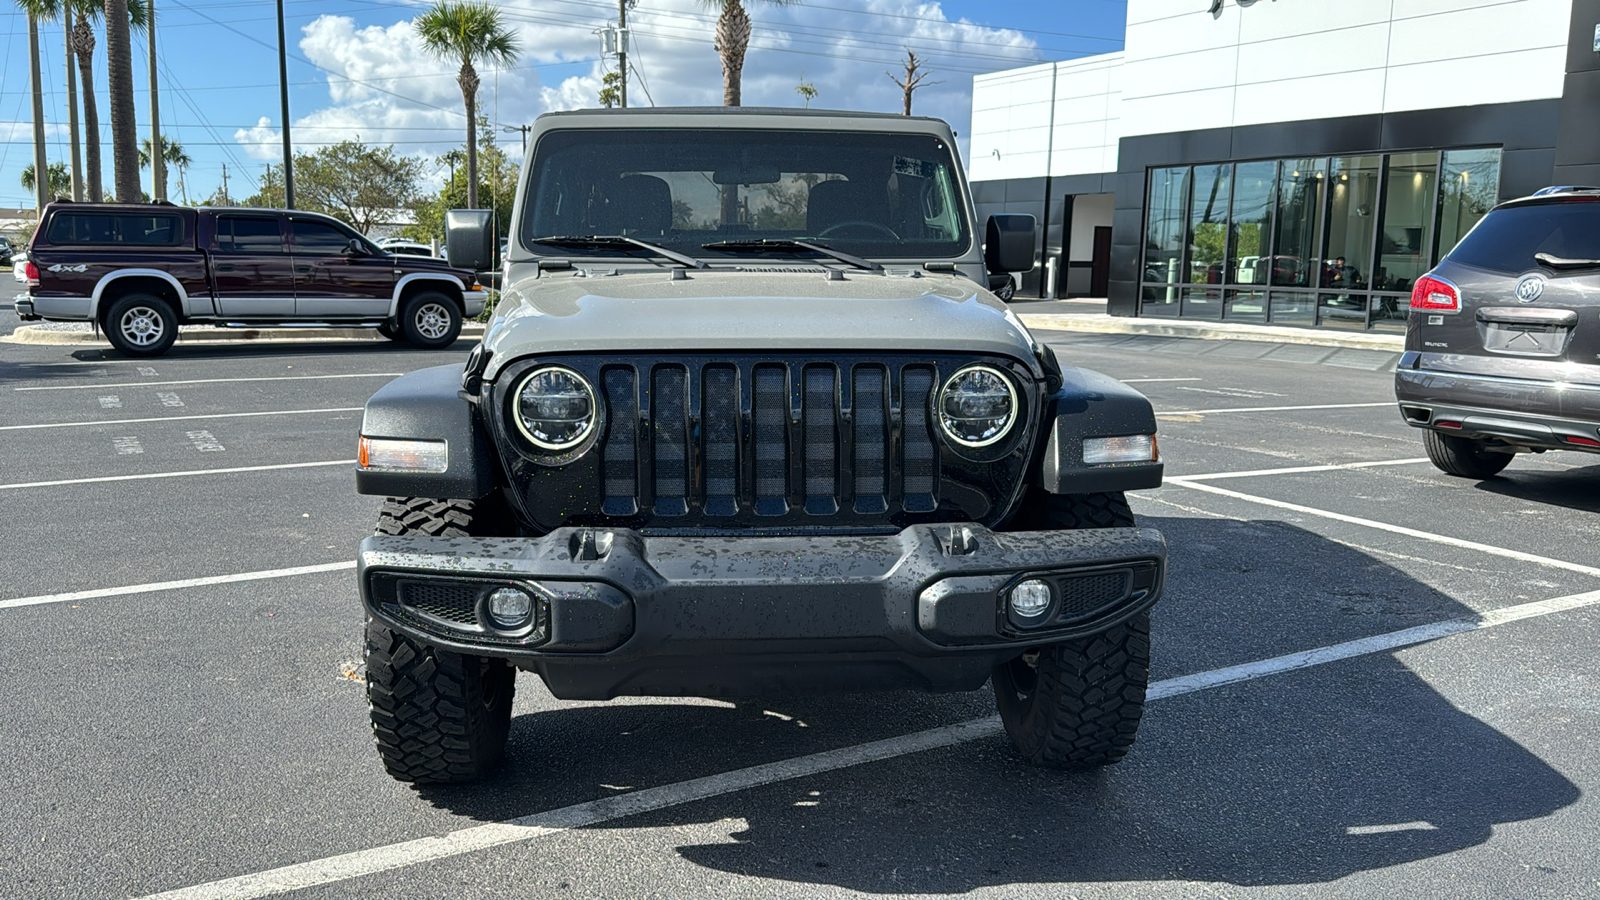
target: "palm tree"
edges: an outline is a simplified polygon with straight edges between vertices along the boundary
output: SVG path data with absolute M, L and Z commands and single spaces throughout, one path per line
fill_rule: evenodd
M 141 24 L 148 20 L 148 11 L 139 0 L 104 0 L 110 96 L 114 177 L 117 195 L 123 198 L 138 198 L 142 194 L 137 157 L 137 135 L 135 115 L 130 26 L 130 17 L 137 15 Z
M 181 188 L 185 185 L 184 176 L 187 166 L 193 162 L 181 144 L 162 134 L 160 139 L 162 147 L 161 158 L 164 163 L 178 171 L 178 180 Z M 140 141 L 138 152 L 138 162 L 141 169 L 151 165 L 151 141 L 147 138 Z M 184 202 L 187 203 L 186 188 L 184 186 Z
M 481 0 L 438 0 L 413 23 L 424 49 L 444 61 L 461 61 L 458 79 L 466 107 L 467 127 L 466 153 L 467 157 L 468 205 L 474 209 L 478 207 L 478 161 L 476 95 L 480 81 L 473 62 L 478 61 L 508 65 L 516 61 L 520 48 L 517 36 L 504 25 L 499 9 Z
M 742 70 L 746 53 L 753 29 L 752 23 L 744 8 L 742 0 L 702 0 L 707 6 L 720 9 L 715 31 L 715 46 L 720 56 L 724 78 L 724 106 L 734 107 L 741 106 L 742 88 Z M 760 0 L 777 5 L 788 5 L 796 0 Z
M 93 60 L 96 47 L 95 25 L 104 19 L 106 9 L 113 3 L 122 3 L 126 9 L 126 17 L 134 27 L 143 29 L 149 13 L 143 0 L 106 0 L 105 5 L 95 0 L 56 0 L 75 21 L 72 35 L 71 48 L 77 59 L 83 96 L 84 116 L 83 120 L 89 201 L 100 202 L 103 198 L 103 171 L 100 152 L 99 120 L 94 89 Z M 130 96 L 129 101 L 131 108 L 131 48 L 125 48 Z M 117 194 L 127 195 L 124 190 L 118 189 Z M 131 196 L 139 196 L 136 189 Z M 132 137 L 127 143 L 132 147 Z M 131 109 L 128 118 L 132 122 Z
M 57 162 L 48 165 L 46 170 L 48 175 L 45 193 L 48 197 L 53 198 L 66 195 L 71 186 L 70 177 L 65 163 Z M 30 163 L 21 172 L 21 183 L 24 189 L 31 192 L 37 188 L 35 177 L 36 170 L 34 165 Z
M 23 1 L 22 6 L 27 15 L 29 47 L 35 170 L 45 169 L 48 179 L 48 167 L 46 161 L 40 55 L 37 26 L 44 3 Z M 36 194 L 36 214 L 41 215 L 48 199 L 46 185 L 40 184 Z

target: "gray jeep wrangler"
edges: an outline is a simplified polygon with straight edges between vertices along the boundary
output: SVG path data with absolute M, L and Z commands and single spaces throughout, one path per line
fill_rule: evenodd
M 992 216 L 982 245 L 950 128 L 938 119 L 752 108 L 555 112 L 537 120 L 524 166 L 495 317 L 465 363 L 418 371 L 389 383 L 368 401 L 361 430 L 357 490 L 389 498 L 358 555 L 372 724 L 381 758 L 394 778 L 417 782 L 468 782 L 493 770 L 505 753 L 516 671 L 536 672 L 556 698 L 607 699 L 621 695 L 722 696 L 791 691 L 897 689 L 971 691 L 992 680 L 1002 722 L 1023 757 L 1038 765 L 1079 770 L 1118 762 L 1134 743 L 1149 675 L 1149 611 L 1163 588 L 1166 544 L 1158 531 L 1137 528 L 1123 492 L 1160 485 L 1153 410 L 1145 397 L 1103 374 L 1061 365 L 989 289 L 1035 264 L 1032 216 Z M 452 213 L 448 245 L 453 265 L 481 268 L 493 257 L 486 213 Z

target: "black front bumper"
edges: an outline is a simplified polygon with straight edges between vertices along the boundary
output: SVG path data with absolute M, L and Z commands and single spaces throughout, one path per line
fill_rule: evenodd
M 1161 594 L 1166 544 L 1158 531 L 1134 528 L 1000 533 L 969 526 L 914 526 L 891 536 L 659 537 L 626 530 L 559 529 L 542 538 L 370 537 L 362 543 L 358 577 L 368 613 L 417 641 L 457 652 L 500 657 L 541 675 L 554 695 L 567 699 L 605 699 L 619 695 L 739 695 L 783 690 L 905 688 L 969 691 L 982 685 L 993 666 L 1032 646 L 1099 633 L 1151 607 Z M 483 598 L 503 586 L 517 586 L 536 597 L 537 624 L 521 633 L 494 629 Z M 1017 581 L 1037 577 L 1051 586 L 1049 610 L 1026 623 L 1009 611 L 1008 591 Z

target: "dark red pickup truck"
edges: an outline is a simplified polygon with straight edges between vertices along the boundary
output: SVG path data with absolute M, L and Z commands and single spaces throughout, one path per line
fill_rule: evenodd
M 388 253 L 336 219 L 304 211 L 233 208 L 189 208 L 163 204 L 87 204 L 60 202 L 48 205 L 29 251 L 28 295 L 15 303 L 21 319 L 95 322 L 119 351 L 132 356 L 159 356 L 171 346 L 181 322 L 254 327 L 284 323 L 374 327 L 390 338 L 427 348 L 445 347 L 457 339 L 463 319 L 481 313 L 487 297 L 472 271 L 452 267 L 442 260 Z

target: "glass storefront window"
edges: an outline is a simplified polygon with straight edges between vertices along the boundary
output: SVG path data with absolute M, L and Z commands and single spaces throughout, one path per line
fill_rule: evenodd
M 1380 291 L 1408 291 L 1417 278 L 1432 267 L 1434 193 L 1438 170 L 1438 154 L 1434 152 L 1391 154 L 1385 192 L 1385 200 L 1380 226 L 1377 263 L 1372 272 L 1370 288 Z
M 1191 288 L 1183 290 L 1183 298 L 1180 315 L 1185 318 L 1208 319 L 1216 320 L 1221 318 L 1222 310 L 1222 291 L 1218 289 L 1201 289 Z
M 1140 317 L 1178 317 L 1180 301 L 1180 289 L 1174 286 L 1145 287 L 1142 292 L 1140 311 Z
M 1267 320 L 1266 310 L 1267 294 L 1263 291 L 1234 290 L 1228 292 L 1223 316 L 1225 320 L 1262 324 Z
M 1433 256 L 1434 263 L 1449 252 L 1496 203 L 1498 198 L 1501 155 L 1500 149 L 1445 150 L 1440 178 L 1438 213 L 1439 220 L 1438 237 Z
M 1336 294 L 1324 293 L 1318 296 L 1318 325 L 1322 327 L 1362 330 L 1366 329 L 1368 297 L 1364 294 L 1340 293 Z
M 1142 278 L 1145 283 L 1175 283 L 1182 280 L 1184 228 L 1188 203 L 1189 167 L 1177 167 L 1151 170 L 1144 262 Z
M 1366 288 L 1371 267 L 1373 243 L 1376 231 L 1378 195 L 1382 156 L 1334 157 L 1330 169 L 1331 194 L 1319 286 L 1339 291 L 1341 295 Z
M 1271 322 L 1277 324 L 1310 326 L 1315 324 L 1315 296 L 1308 292 L 1272 291 L 1269 302 Z
M 1269 256 L 1274 185 L 1278 166 L 1276 161 L 1240 163 L 1235 167 L 1226 282 L 1233 284 L 1266 284 L 1271 264 Z
M 1188 236 L 1190 260 L 1188 282 L 1198 284 L 1221 284 L 1226 245 L 1229 204 L 1231 164 L 1195 166 L 1193 188 L 1188 221 Z
M 1327 191 L 1327 159 L 1285 159 L 1277 191 L 1276 216 L 1276 244 L 1270 270 L 1270 283 L 1276 286 L 1313 287 L 1315 282 L 1313 274 L 1319 262 L 1317 250 Z
M 1410 301 L 1410 294 L 1392 294 L 1390 295 L 1374 295 L 1371 302 L 1371 312 L 1369 326 L 1373 331 L 1405 333 Z

